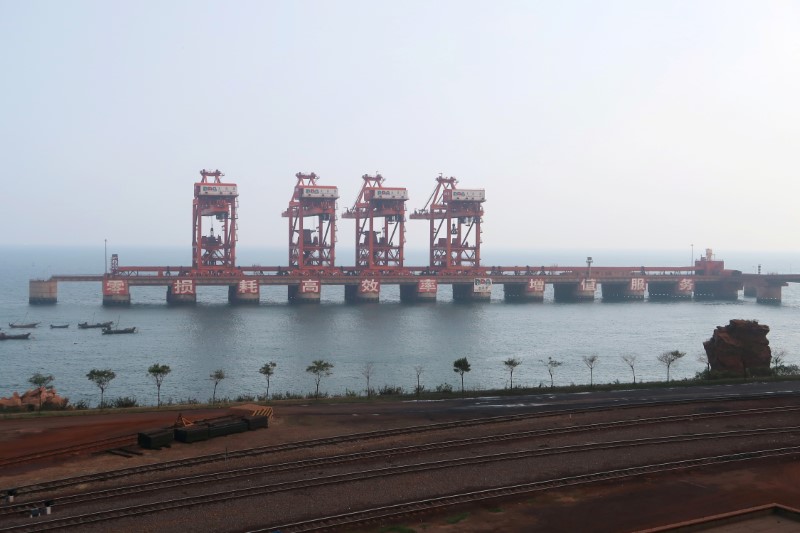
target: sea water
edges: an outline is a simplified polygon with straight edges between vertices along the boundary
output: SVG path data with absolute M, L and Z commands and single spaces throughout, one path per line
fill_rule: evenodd
M 0 267 L 0 324 L 6 332 L 9 321 L 42 322 L 27 341 L 0 341 L 0 397 L 31 388 L 27 381 L 36 371 L 54 375 L 57 392 L 74 402 L 82 400 L 96 406 L 100 392 L 85 376 L 91 369 L 111 369 L 117 374 L 106 392 L 107 397 L 132 396 L 141 404 L 154 404 L 156 389 L 146 370 L 154 363 L 167 364 L 173 369 L 162 385 L 162 401 L 209 400 L 214 386 L 208 375 L 221 368 L 227 376 L 217 387 L 217 397 L 264 394 L 267 380 L 257 370 L 270 360 L 277 363 L 269 392 L 304 394 L 314 391 L 314 378 L 305 369 L 318 358 L 334 364 L 331 375 L 323 378 L 319 389 L 330 394 L 363 393 L 366 386 L 365 365 L 372 363 L 371 387 L 379 389 L 387 385 L 413 391 L 417 380 L 415 366 L 422 366 L 420 381 L 429 391 L 442 383 L 460 388 L 460 376 L 453 371 L 453 361 L 466 356 L 472 368 L 464 377 L 465 388 L 476 390 L 508 387 L 509 374 L 502 361 L 515 356 L 523 362 L 513 374 L 515 386 L 535 387 L 551 385 L 545 362 L 549 357 L 564 364 L 554 370 L 555 385 L 588 383 L 591 375 L 582 358 L 597 354 L 594 383 L 632 381 L 632 370 L 620 357 L 634 354 L 637 381 L 666 380 L 666 370 L 655 358 L 664 351 L 679 350 L 688 354 L 671 368 L 671 379 L 689 378 L 705 368 L 703 345 L 715 328 L 737 318 L 754 319 L 770 327 L 770 346 L 787 351 L 787 363 L 800 364 L 800 286 L 784 287 L 781 305 L 762 305 L 740 295 L 739 301 L 603 302 L 600 295 L 591 303 L 555 303 L 549 286 L 543 303 L 505 304 L 501 285 L 495 286 L 491 303 L 452 303 L 450 286 L 440 286 L 437 303 L 400 304 L 398 286 L 381 286 L 380 304 L 346 305 L 343 286 L 324 286 L 320 305 L 288 305 L 286 287 L 262 287 L 260 306 L 229 306 L 226 287 L 198 287 L 197 306 L 167 307 L 164 287 L 131 287 L 132 305 L 122 308 L 103 308 L 100 283 L 59 283 L 57 305 L 29 306 L 27 280 L 59 274 L 102 274 L 106 257 L 102 246 L 89 248 L 9 248 Z M 687 266 L 690 253 L 618 251 L 553 251 L 484 252 L 484 265 L 582 265 L 588 255 L 600 266 Z M 800 254 L 729 253 L 723 258 L 728 269 L 788 273 L 800 264 Z M 187 249 L 122 248 L 121 265 L 189 265 Z M 285 250 L 239 249 L 239 264 L 286 265 Z M 135 335 L 102 335 L 100 330 L 79 330 L 76 323 L 110 321 L 138 329 Z M 409 254 L 408 264 L 425 264 L 425 251 Z M 350 264 L 351 253 L 339 252 L 339 264 Z M 50 324 L 70 323 L 69 329 L 49 329 Z

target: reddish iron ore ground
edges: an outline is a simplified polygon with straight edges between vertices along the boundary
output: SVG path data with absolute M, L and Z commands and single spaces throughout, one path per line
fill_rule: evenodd
M 580 487 L 536 493 L 522 498 L 492 502 L 466 509 L 454 509 L 442 515 L 411 518 L 398 524 L 419 531 L 434 532 L 493 531 L 585 531 L 602 532 L 635 531 L 771 503 L 800 508 L 800 462 L 793 460 L 769 460 L 610 483 L 602 486 Z M 242 448 L 348 433 L 474 417 L 468 410 L 442 410 L 441 402 L 429 409 L 418 404 L 411 413 L 406 403 L 316 404 L 275 406 L 276 415 L 269 430 L 231 436 L 226 445 Z M 0 420 L 0 460 L 109 437 L 132 435 L 139 431 L 170 425 L 178 417 L 179 411 L 164 410 L 144 413 L 113 413 L 76 416 L 9 418 Z M 131 460 L 107 454 L 87 455 L 5 468 L 0 476 L 0 489 L 94 471 L 130 467 Z M 208 441 L 152 452 L 160 461 L 219 451 L 219 443 Z M 226 409 L 181 410 L 182 415 L 192 420 L 228 414 Z M 665 414 L 665 408 L 659 408 L 657 414 Z M 363 531 L 378 531 L 378 526 Z

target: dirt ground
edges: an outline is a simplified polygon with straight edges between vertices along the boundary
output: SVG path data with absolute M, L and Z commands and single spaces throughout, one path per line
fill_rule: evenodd
M 771 503 L 800 508 L 800 462 L 786 459 L 765 461 L 640 478 L 590 487 L 577 487 L 530 494 L 524 497 L 487 503 L 467 509 L 456 509 L 439 516 L 424 516 L 382 531 L 403 531 L 403 527 L 425 532 L 580 531 L 604 532 L 637 531 Z M 176 410 L 139 413 L 112 413 L 77 416 L 43 416 L 0 419 L 0 460 L 110 437 L 133 435 L 137 432 L 172 424 L 179 414 L 195 420 L 228 414 L 226 409 Z M 445 412 L 439 409 L 409 411 L 403 404 L 378 404 L 296 405 L 275 407 L 276 414 L 269 431 L 262 432 L 259 442 L 228 440 L 228 445 L 241 448 L 392 427 L 436 422 L 459 417 L 469 418 L 469 413 Z M 0 476 L 0 490 L 37 481 L 69 476 L 82 472 L 132 466 L 129 459 L 107 454 L 88 454 L 67 459 L 51 460 L 5 468 Z M 156 452 L 158 460 L 170 460 L 185 456 L 214 452 L 208 442 L 190 446 L 177 446 Z M 363 531 L 378 531 L 377 527 Z

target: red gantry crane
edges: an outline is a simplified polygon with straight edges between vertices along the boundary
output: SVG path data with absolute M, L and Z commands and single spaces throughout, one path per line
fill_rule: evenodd
M 485 200 L 485 191 L 481 189 L 456 189 L 458 181 L 455 177 L 444 177 L 440 174 L 436 179 L 437 186 L 423 209 L 414 211 L 410 216 L 411 219 L 430 219 L 430 267 L 445 269 L 480 266 L 481 222 L 484 214 L 482 204 Z
M 222 183 L 223 173 L 218 170 L 210 171 L 204 169 L 200 171 L 202 177 L 200 182 L 194 184 L 193 217 L 193 268 L 202 271 L 222 271 L 235 268 L 236 258 L 238 193 L 236 183 Z M 208 235 L 204 234 L 204 226 L 203 221 L 205 217 L 213 217 L 208 225 Z M 216 233 L 214 227 L 215 219 L 218 225 Z
M 318 176 L 314 173 L 308 174 L 296 173 L 297 182 L 288 209 L 281 214 L 289 218 L 289 263 L 291 267 L 322 269 L 335 266 L 336 219 L 338 192 L 337 186 L 321 186 L 317 184 Z
M 354 206 L 343 214 L 343 218 L 355 219 L 356 255 L 356 267 L 364 269 L 390 269 L 394 267 L 403 268 L 405 235 L 405 203 L 408 198 L 407 188 L 391 187 L 383 187 L 384 178 L 379 174 L 372 176 L 364 174 L 362 178 L 364 182 Z

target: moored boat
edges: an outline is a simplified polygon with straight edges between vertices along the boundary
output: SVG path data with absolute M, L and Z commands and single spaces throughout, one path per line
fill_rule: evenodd
M 110 327 L 103 328 L 102 331 L 103 334 L 130 334 L 136 332 L 136 327 L 121 328 L 117 329 L 113 329 L 109 326 Z
M 78 328 L 81 329 L 105 328 L 109 328 L 113 325 L 113 321 L 108 321 L 110 322 L 106 322 L 90 324 L 86 322 L 82 323 L 78 323 Z
M 24 340 L 29 339 L 31 333 L 17 334 L 7 334 L 0 332 L 0 340 Z
M 64 329 L 69 327 L 69 324 L 50 324 L 50 328 L 53 329 Z
M 41 323 L 39 322 L 35 322 L 31 323 L 9 323 L 9 327 L 13 328 L 24 329 L 29 329 L 39 327 L 37 326 Z

